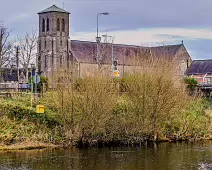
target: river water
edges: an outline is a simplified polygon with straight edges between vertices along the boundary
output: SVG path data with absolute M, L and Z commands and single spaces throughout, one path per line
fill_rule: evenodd
M 191 170 L 195 169 L 200 170 L 212 170 L 212 141 L 205 142 L 161 143 L 157 145 L 152 144 L 147 146 L 137 147 L 98 148 L 76 149 L 78 148 L 68 149 L 40 150 L 22 151 L 0 152 L 0 170 L 70 170 L 138 170 L 184 170 Z

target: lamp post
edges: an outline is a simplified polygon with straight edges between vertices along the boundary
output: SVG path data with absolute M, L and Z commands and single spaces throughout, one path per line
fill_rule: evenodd
M 15 50 L 16 55 L 15 53 L 16 59 L 17 72 L 17 76 L 18 86 L 19 88 L 19 81 L 20 73 L 19 66 L 20 68 L 19 63 L 19 46 L 14 46 Z
M 31 76 L 30 80 L 31 86 L 31 106 L 32 108 L 33 98 L 33 76 L 35 75 L 36 67 L 35 69 L 35 64 L 31 64 Z
M 109 13 L 107 12 L 103 12 L 105 13 L 98 13 L 97 16 L 97 35 L 96 39 L 97 45 L 97 58 L 98 70 L 99 68 L 99 44 L 101 41 L 101 37 L 99 37 L 99 16 L 102 15 L 109 15 Z

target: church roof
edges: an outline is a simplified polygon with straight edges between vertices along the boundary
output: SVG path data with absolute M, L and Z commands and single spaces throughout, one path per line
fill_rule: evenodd
M 187 75 L 197 74 L 201 74 L 212 73 L 212 60 L 193 60 L 191 64 L 187 71 L 186 70 Z
M 66 13 L 71 14 L 69 12 L 65 11 L 65 10 L 60 8 L 55 5 L 52 6 L 38 13 L 39 14 L 45 13 L 54 12 Z
M 185 46 L 182 44 L 172 45 L 162 46 L 152 47 L 148 47 L 129 45 L 119 44 L 115 44 L 113 45 L 114 51 L 114 58 L 118 60 L 119 64 L 124 65 L 131 65 L 132 60 L 137 59 L 136 57 L 146 56 L 147 57 L 151 55 L 151 56 L 156 57 L 166 57 L 172 59 L 176 56 L 182 46 Z M 86 63 L 96 63 L 96 53 L 97 51 L 95 42 L 85 41 L 72 40 L 71 43 L 71 51 L 74 56 L 79 62 Z M 101 54 L 101 63 L 107 64 L 111 63 L 111 55 L 112 51 L 111 46 L 112 45 L 108 44 L 101 43 L 100 46 L 101 51 L 103 51 L 103 54 Z

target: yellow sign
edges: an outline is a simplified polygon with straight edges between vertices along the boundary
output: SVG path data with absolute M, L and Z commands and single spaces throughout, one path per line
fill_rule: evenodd
M 36 109 L 36 113 L 44 113 L 45 111 L 45 107 L 42 105 L 37 105 Z
M 113 76 L 115 77 L 119 77 L 119 71 L 117 70 L 113 72 Z

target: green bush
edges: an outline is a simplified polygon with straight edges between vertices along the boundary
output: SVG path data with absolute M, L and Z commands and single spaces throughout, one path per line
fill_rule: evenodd
M 184 80 L 184 82 L 189 90 L 195 90 L 196 86 L 197 86 L 198 82 L 196 79 L 188 77 L 187 76 Z

